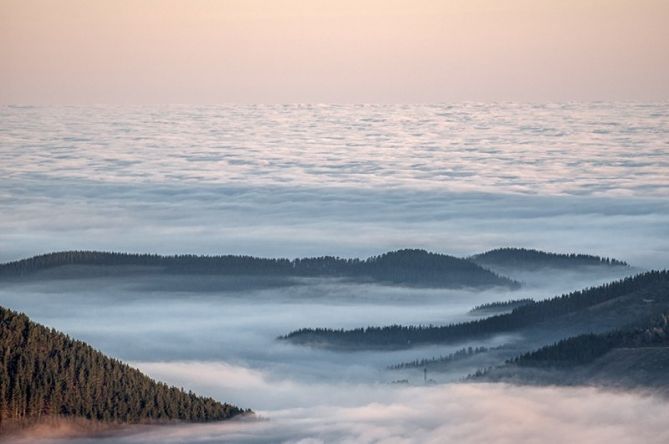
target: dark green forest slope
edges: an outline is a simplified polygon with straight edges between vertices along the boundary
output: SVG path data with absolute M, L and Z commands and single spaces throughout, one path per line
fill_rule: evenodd
M 71 339 L 66 335 L 33 322 L 25 315 L 0 307 L 0 431 L 3 424 L 34 420 L 46 416 L 78 417 L 107 422 L 137 423 L 171 421 L 206 422 L 226 419 L 245 412 L 239 408 L 156 382 L 135 369 L 102 354 L 85 343 Z
M 669 347 L 669 314 L 659 314 L 647 327 L 635 328 L 628 330 L 618 330 L 602 334 L 585 334 L 561 340 L 556 343 L 522 355 L 512 360 L 511 363 L 519 366 L 536 367 L 567 367 L 584 364 L 591 362 L 615 348 L 662 347 Z
M 555 343 L 521 355 L 500 366 L 478 372 L 469 378 L 475 380 L 541 384 L 592 384 L 613 385 L 623 387 L 650 387 L 661 388 L 663 392 L 669 392 L 669 311 L 654 316 L 645 326 L 599 334 L 585 334 L 561 340 Z
M 602 329 L 611 328 L 647 318 L 655 310 L 669 308 L 669 271 L 651 271 L 593 288 L 582 290 L 515 308 L 511 312 L 463 323 L 440 326 L 410 326 L 394 325 L 379 327 L 366 327 L 348 330 L 320 328 L 306 328 L 294 331 L 280 338 L 294 343 L 329 348 L 351 349 L 370 348 L 405 348 L 417 345 L 454 342 L 489 337 L 496 334 L 517 332 L 543 325 L 545 331 L 555 332 L 559 329 L 596 329 L 599 323 Z M 543 334 L 541 330 L 536 330 L 534 336 Z
M 87 251 L 74 251 L 51 253 L 0 265 L 0 276 L 15 277 L 30 275 L 40 271 L 69 266 L 121 267 L 125 266 L 144 267 L 158 273 L 272 276 L 285 277 L 338 277 L 376 281 L 403 285 L 450 288 L 502 286 L 514 288 L 519 285 L 515 281 L 498 275 L 470 261 L 452 256 L 432 253 L 416 249 L 404 249 L 364 259 L 347 259 L 329 256 L 291 260 L 228 255 L 222 256 L 207 256 L 185 255 L 168 256 Z

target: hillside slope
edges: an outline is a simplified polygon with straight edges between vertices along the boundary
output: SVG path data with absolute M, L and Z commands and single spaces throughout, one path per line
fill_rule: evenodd
M 106 422 L 139 423 L 170 421 L 202 422 L 223 420 L 244 413 L 242 409 L 156 382 L 143 374 L 138 370 L 104 355 L 83 342 L 74 340 L 63 334 L 33 322 L 25 315 L 0 307 L 0 430 L 3 424 L 49 416 L 77 417 Z
M 379 327 L 365 327 L 348 330 L 338 330 L 319 328 L 305 328 L 291 332 L 279 338 L 294 343 L 326 348 L 361 349 L 405 348 L 427 344 L 454 343 L 468 340 L 485 338 L 504 333 L 522 333 L 528 338 L 536 338 L 540 341 L 552 341 L 568 336 L 586 332 L 603 332 L 648 319 L 652 314 L 669 308 L 669 271 L 651 271 L 593 288 L 582 290 L 515 308 L 511 312 L 464 323 L 439 326 L 410 326 L 394 325 Z
M 656 316 L 644 327 L 622 330 L 601 334 L 586 334 L 572 337 L 524 354 L 509 361 L 504 365 L 495 367 L 472 378 L 476 380 L 513 382 L 527 384 L 587 384 L 626 387 L 650 387 L 661 388 L 665 392 L 669 392 L 669 313 L 664 313 Z

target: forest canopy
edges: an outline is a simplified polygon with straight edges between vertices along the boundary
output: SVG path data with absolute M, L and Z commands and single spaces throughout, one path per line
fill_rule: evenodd
M 104 422 L 140 423 L 171 421 L 202 422 L 223 420 L 246 412 L 238 407 L 194 394 L 153 380 L 139 371 L 117 360 L 106 356 L 83 342 L 71 339 L 66 335 L 33 322 L 25 315 L 0 307 L 0 429 L 3 423 L 38 419 L 49 416 L 79 417 Z

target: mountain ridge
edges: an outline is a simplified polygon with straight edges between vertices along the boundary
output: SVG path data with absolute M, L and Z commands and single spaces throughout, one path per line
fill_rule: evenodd
M 53 252 L 7 262 L 0 264 L 0 277 L 19 278 L 47 271 L 61 270 L 78 266 L 91 267 L 108 272 L 112 275 L 134 273 L 151 273 L 267 276 L 284 278 L 305 277 L 329 277 L 370 280 L 382 283 L 440 288 L 484 287 L 501 286 L 515 289 L 521 284 L 513 278 L 505 275 L 504 270 L 521 264 L 532 271 L 548 264 L 557 264 L 570 269 L 593 266 L 618 267 L 630 267 L 624 261 L 581 254 L 560 254 L 520 248 L 500 248 L 467 257 L 460 257 L 413 248 L 390 251 L 363 259 L 326 256 L 295 258 L 266 258 L 247 255 L 199 255 L 189 254 L 167 255 L 80 250 Z M 96 276 L 92 269 L 71 269 L 69 274 L 62 275 L 71 277 L 83 277 Z
M 11 277 L 22 277 L 41 271 L 65 266 L 78 265 L 109 267 L 121 267 L 128 266 L 151 267 L 155 273 L 239 275 L 293 277 L 338 277 L 376 281 L 382 283 L 441 288 L 482 287 L 502 286 L 516 289 L 520 285 L 511 279 L 500 275 L 465 259 L 418 249 L 402 249 L 363 259 L 347 259 L 331 256 L 289 259 L 281 258 L 276 259 L 237 255 L 210 256 L 184 255 L 165 256 L 153 254 L 139 254 L 87 251 L 69 251 L 50 253 L 16 261 L 0 264 L 0 276 Z
M 297 344 L 327 348 L 360 349 L 407 348 L 423 344 L 456 343 L 463 340 L 484 338 L 497 334 L 517 332 L 522 330 L 544 328 L 555 333 L 575 322 L 582 328 L 592 328 L 589 310 L 599 306 L 603 311 L 601 328 L 607 328 L 608 323 L 623 323 L 644 317 L 650 310 L 669 306 L 669 270 L 646 272 L 595 287 L 573 292 L 514 308 L 510 313 L 499 314 L 476 320 L 442 326 L 410 326 L 396 325 L 364 327 L 353 329 L 304 328 L 292 331 L 277 338 Z M 629 304 L 638 304 L 632 312 Z M 624 307 L 614 306 L 616 302 L 622 303 Z

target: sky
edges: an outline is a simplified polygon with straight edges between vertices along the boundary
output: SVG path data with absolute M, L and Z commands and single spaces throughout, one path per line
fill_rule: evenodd
M 669 97 L 669 1 L 659 0 L 243 0 L 0 0 L 0 104 L 107 104 L 316 103 L 413 103 L 463 101 L 577 101 L 610 100 L 666 101 Z

